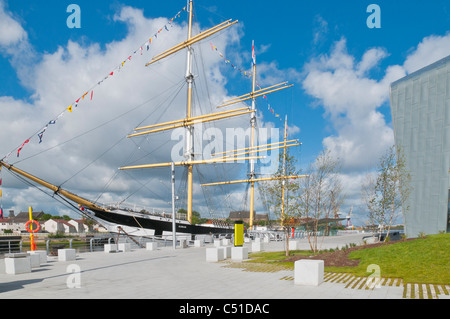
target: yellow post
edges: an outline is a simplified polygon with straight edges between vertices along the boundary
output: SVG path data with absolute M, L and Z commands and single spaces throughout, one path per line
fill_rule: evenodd
M 244 225 L 242 221 L 236 221 L 235 223 L 234 242 L 234 246 L 243 246 L 244 242 Z
M 30 227 L 30 241 L 31 251 L 35 251 L 36 249 L 36 245 L 34 241 L 34 236 L 32 230 L 33 232 L 33 223 L 31 221 L 33 220 L 32 215 L 32 208 L 30 205 L 29 209 L 29 213 Z

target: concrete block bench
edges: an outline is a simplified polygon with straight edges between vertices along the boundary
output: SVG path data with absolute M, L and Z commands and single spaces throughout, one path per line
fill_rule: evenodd
M 75 249 L 58 249 L 58 261 L 71 261 L 76 260 L 76 253 Z
M 118 251 L 118 245 L 116 244 L 105 244 L 104 247 L 104 252 L 107 253 L 114 253 Z
M 204 240 L 195 240 L 194 243 L 194 247 L 203 247 L 204 245 Z
M 36 254 L 32 254 L 26 253 L 29 255 L 31 264 L 31 267 L 34 268 L 40 267 L 40 256 Z
M 248 248 L 246 247 L 232 247 L 231 252 L 231 260 L 234 261 L 242 261 L 248 259 Z
M 119 243 L 118 246 L 118 250 L 123 252 L 127 252 L 131 251 L 131 244 L 129 243 Z
M 40 258 L 40 264 L 47 263 L 47 252 L 44 250 L 36 250 L 34 251 L 27 251 L 28 254 L 33 255 L 38 255 Z
M 294 283 L 297 285 L 309 285 L 316 286 L 320 285 L 323 281 L 324 273 L 324 260 L 311 260 L 303 259 L 295 262 L 294 267 Z
M 146 249 L 149 250 L 157 250 L 158 246 L 158 243 L 156 242 L 147 242 L 146 245 Z
M 206 261 L 209 262 L 217 262 L 225 259 L 225 250 L 222 248 L 224 247 L 217 247 L 213 248 L 207 248 L 206 251 Z
M 263 243 L 260 241 L 254 241 L 256 242 L 252 242 L 252 252 L 258 252 L 263 251 Z
M 28 254 L 24 253 L 13 253 L 11 254 L 6 254 L 4 259 L 5 265 L 5 270 L 7 274 L 13 274 L 13 275 L 26 273 L 30 273 L 32 268 L 31 263 L 31 258 Z
M 187 241 L 186 239 L 182 239 L 181 238 L 179 247 L 182 248 L 187 248 L 188 246 Z
M 232 257 L 231 256 L 231 251 L 232 247 L 230 246 L 220 246 L 222 247 L 218 247 L 218 248 L 223 250 L 224 258 L 224 259 Z

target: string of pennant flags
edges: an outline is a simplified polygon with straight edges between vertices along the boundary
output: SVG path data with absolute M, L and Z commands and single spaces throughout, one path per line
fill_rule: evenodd
M 219 56 L 223 59 L 225 63 L 230 65 L 233 69 L 238 71 L 245 77 L 250 78 L 252 77 L 252 73 L 249 71 L 247 71 L 236 65 L 230 62 L 232 61 L 228 60 L 222 52 L 218 50 L 219 49 L 210 42 L 211 48 L 212 50 L 217 52 Z
M 155 32 L 151 37 L 143 43 L 118 65 L 102 79 L 99 81 L 92 87 L 80 96 L 72 103 L 67 107 L 58 115 L 53 119 L 47 122 L 44 127 L 32 136 L 26 140 L 16 149 L 17 151 L 16 155 L 19 157 L 22 150 L 30 141 L 36 134 L 40 144 L 43 140 L 44 134 L 50 126 L 56 124 L 59 119 L 61 119 L 66 112 L 70 113 L 74 111 L 74 108 L 78 107 L 80 103 L 88 101 L 92 101 L 94 97 L 94 89 L 105 81 L 119 72 L 123 67 L 124 69 L 125 64 L 130 62 L 135 55 L 143 55 L 144 51 L 149 51 L 152 40 L 157 39 L 160 34 L 164 31 L 166 32 L 170 31 L 169 28 L 173 27 L 173 23 L 176 19 L 180 17 L 181 13 L 187 9 L 184 7 L 174 15 L 168 22 L 168 23 Z M 4 157 L 5 161 L 16 151 L 14 150 Z
M 221 58 L 223 59 L 225 63 L 230 65 L 233 69 L 238 71 L 242 74 L 241 75 L 247 78 L 251 78 L 252 76 L 252 72 L 247 71 L 240 67 L 232 63 L 225 56 L 215 45 L 210 42 L 211 47 L 212 51 L 216 51 Z M 268 107 L 268 111 L 281 121 L 282 119 L 279 114 L 275 112 L 275 109 L 271 107 L 272 106 L 268 103 L 268 99 L 266 95 L 263 95 L 263 99 L 266 100 Z M 252 42 L 252 63 L 256 65 L 254 48 L 254 44 Z M 256 82 L 257 88 L 262 89 L 260 85 Z

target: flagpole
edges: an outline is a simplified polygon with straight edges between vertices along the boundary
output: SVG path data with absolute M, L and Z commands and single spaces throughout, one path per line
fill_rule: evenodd
M 256 77 L 256 62 L 254 46 L 254 41 L 252 41 L 252 60 L 253 68 L 252 72 L 253 77 L 252 86 L 252 104 L 251 111 L 252 109 L 251 118 L 251 143 L 250 148 L 254 148 L 255 131 L 256 121 L 256 117 L 255 110 L 256 106 L 255 99 Z M 250 201 L 249 224 L 249 229 L 251 230 L 253 229 L 254 215 L 254 183 L 253 179 L 255 178 L 255 164 L 254 160 L 250 160 L 250 180 L 252 180 L 250 183 Z

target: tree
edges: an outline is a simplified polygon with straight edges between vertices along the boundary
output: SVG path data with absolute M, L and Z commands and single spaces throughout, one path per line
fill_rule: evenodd
M 274 179 L 276 180 L 261 182 L 260 187 L 262 193 L 266 204 L 270 210 L 274 212 L 280 221 L 280 225 L 284 232 L 286 240 L 286 256 L 289 256 L 289 230 L 295 225 L 295 221 L 298 216 L 298 199 L 296 195 L 298 191 L 299 185 L 298 179 Z M 294 156 L 290 156 L 288 148 L 285 157 L 283 152 L 280 152 L 279 157 L 279 166 L 277 171 L 271 176 L 276 178 L 278 177 L 298 175 L 300 174 L 300 170 L 296 166 L 297 162 Z
M 380 230 L 387 229 L 388 234 L 393 220 L 402 207 L 405 214 L 409 208 L 406 205 L 410 192 L 410 175 L 407 169 L 403 152 L 399 147 L 392 146 L 380 157 L 377 169 L 377 175 L 373 178 L 368 176 L 362 186 L 362 194 L 363 200 L 368 210 L 369 218 L 371 223 L 380 225 Z
M 319 227 L 321 219 L 326 219 L 330 217 L 334 217 L 337 213 L 344 200 L 341 180 L 339 176 L 340 165 L 338 160 L 333 158 L 329 151 L 325 150 L 320 153 L 315 162 L 311 164 L 308 170 L 308 177 L 302 180 L 300 184 L 298 196 L 300 200 L 299 210 L 300 214 L 306 222 L 307 237 L 312 251 L 316 252 L 318 249 L 318 241 Z

